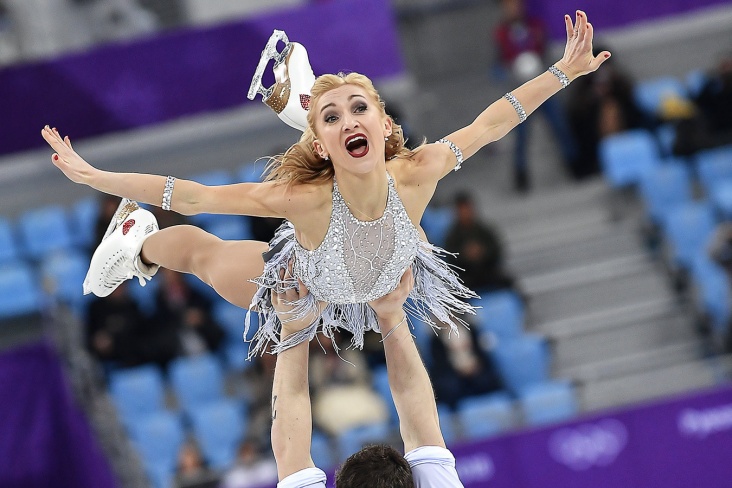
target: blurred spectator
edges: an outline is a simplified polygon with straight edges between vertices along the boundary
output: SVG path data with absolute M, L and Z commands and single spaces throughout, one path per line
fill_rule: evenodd
M 245 439 L 240 446 L 235 466 L 225 473 L 221 483 L 220 488 L 250 488 L 262 486 L 268 484 L 276 484 L 278 476 L 276 463 L 272 457 L 265 457 L 258 445 L 253 439 Z
M 432 362 L 429 370 L 433 384 L 437 401 L 445 404 L 454 409 L 460 401 L 471 396 L 486 394 L 503 389 L 503 383 L 491 357 L 479 346 L 476 327 L 467 330 L 461 329 L 459 334 L 449 334 L 444 331 L 437 335 L 432 336 L 430 345 L 432 356 Z
M 207 467 L 196 442 L 190 439 L 181 446 L 178 457 L 178 463 L 176 475 L 176 486 L 179 488 L 188 488 L 211 487 L 216 486 L 218 477 L 216 473 L 211 470 Z
M 614 56 L 604 63 L 602 69 L 574 81 L 569 88 L 568 110 L 570 125 L 578 145 L 578 163 L 576 167 L 576 175 L 581 178 L 598 173 L 600 169 L 599 163 L 598 150 L 601 139 L 613 134 L 645 125 L 644 116 L 636 104 L 634 96 L 634 83 L 618 66 L 616 57 Z M 595 54 L 607 49 L 600 46 L 594 48 Z
M 386 405 L 382 399 L 371 387 L 370 379 L 363 352 L 355 349 L 346 349 L 339 344 L 340 350 L 336 353 L 331 339 L 319 334 L 317 340 L 310 343 L 311 349 L 309 371 L 314 423 L 320 428 L 331 435 L 336 435 L 352 427 L 386 421 L 388 417 Z M 335 333 L 335 340 L 340 341 L 340 333 Z
M 156 311 L 153 317 L 153 323 L 148 340 L 150 359 L 162 365 L 177 356 L 186 356 L 216 351 L 225 336 L 225 332 L 212 318 L 210 314 L 211 304 L 209 300 L 191 287 L 184 279 L 182 274 L 167 269 L 161 268 L 157 276 L 161 283 L 156 295 Z
M 502 242 L 497 230 L 487 223 L 480 221 L 473 201 L 470 195 L 466 193 L 460 193 L 455 196 L 456 221 L 448 233 L 446 240 L 445 248 L 450 252 L 457 253 L 456 257 L 450 259 L 451 263 L 460 268 L 459 275 L 465 285 L 472 289 L 481 292 L 514 287 L 514 279 L 504 271 L 504 254 Z
M 112 41 L 130 39 L 153 32 L 157 30 L 157 21 L 154 15 L 144 9 L 134 0 L 99 0 L 91 4 L 90 17 L 91 24 L 96 39 L 106 41 Z
M 86 329 L 87 347 L 95 357 L 111 366 L 118 366 L 125 367 L 138 365 L 144 362 L 144 355 L 139 346 L 148 324 L 137 304 L 128 294 L 128 283 L 124 283 L 107 297 L 97 298 L 90 303 L 87 315 Z
M 11 64 L 20 58 L 20 53 L 17 36 L 15 31 L 16 26 L 10 10 L 7 6 L 4 1 L 0 0 L 0 66 Z
M 700 150 L 707 149 L 732 143 L 732 53 L 726 53 L 720 60 L 716 68 L 706 75 L 706 80 L 698 94 L 693 100 L 698 109 L 695 117 L 682 121 L 677 128 L 677 136 L 673 151 L 678 155 L 689 155 Z
M 717 228 L 710 241 L 708 252 L 711 259 L 725 271 L 732 289 L 732 222 L 723 222 Z M 728 352 L 732 352 L 732 322 L 727 325 L 726 333 L 723 339 L 725 348 Z M 732 301 L 732 295 L 727 299 Z
M 500 61 L 503 67 L 511 76 L 513 84 L 522 84 L 540 74 L 547 68 L 546 51 L 546 34 L 544 25 L 541 20 L 526 13 L 523 0 L 501 0 L 502 12 L 502 20 L 495 30 L 494 35 Z M 561 105 L 557 98 L 550 98 L 540 106 L 537 112 L 541 112 L 549 123 L 559 145 L 565 165 L 573 174 L 577 153 L 576 146 Z M 515 128 L 516 142 L 514 168 L 514 182 L 516 190 L 527 191 L 530 186 L 527 157 L 529 130 L 532 124 L 532 119 L 530 116 L 526 121 Z
M 100 195 L 100 207 L 95 226 L 95 239 L 93 243 L 94 248 L 101 242 L 106 232 L 111 220 L 120 204 L 121 198 L 113 195 L 105 194 Z

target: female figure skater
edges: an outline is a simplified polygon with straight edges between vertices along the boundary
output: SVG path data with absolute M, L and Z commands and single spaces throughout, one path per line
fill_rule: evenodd
M 567 42 L 562 59 L 546 71 L 487 107 L 472 123 L 435 143 L 423 145 L 414 151 L 405 149 L 401 129 L 385 112 L 382 100 L 367 77 L 357 74 L 320 76 L 307 93 L 311 73 L 303 47 L 290 42 L 278 58 L 270 42 L 262 55 L 264 64 L 274 56 L 277 85 L 263 92 L 265 100 L 290 126 L 298 118 L 292 107 L 305 109 L 307 126 L 300 140 L 281 156 L 272 161 L 265 182 L 209 187 L 190 181 L 145 174 L 115 173 L 96 169 L 74 152 L 69 138 L 46 126 L 41 134 L 53 149 L 52 162 L 72 181 L 125 198 L 94 255 L 83 290 L 105 297 L 127 278 L 150 279 L 159 266 L 196 275 L 231 303 L 260 312 L 260 325 L 251 354 L 262 353 L 270 340 L 275 353 L 314 337 L 318 330 L 330 337 L 337 326 L 353 332 L 353 346 L 362 347 L 364 331 L 378 328 L 376 317 L 368 303 L 394 290 L 407 267 L 412 266 L 415 282 L 411 295 L 418 314 L 431 324 L 430 313 L 456 330 L 457 315 L 472 311 L 472 307 L 460 299 L 474 296 L 439 257 L 440 250 L 428 244 L 418 223 L 440 180 L 487 144 L 503 137 L 541 104 L 575 78 L 596 70 L 610 55 L 607 51 L 592 57 L 593 30 L 583 11 L 577 11 L 575 21 L 565 15 Z M 159 230 L 153 216 L 133 201 L 155 205 L 187 215 L 211 213 L 283 218 L 287 220 L 270 244 L 253 241 L 224 241 L 193 226 L 177 226 Z M 303 317 L 317 308 L 320 318 L 295 335 L 279 340 L 279 323 L 269 300 L 272 289 L 296 287 L 298 277 L 311 292 L 297 303 L 296 316 Z M 294 279 L 284 280 L 279 276 L 294 257 Z M 262 77 L 259 68 L 253 88 Z

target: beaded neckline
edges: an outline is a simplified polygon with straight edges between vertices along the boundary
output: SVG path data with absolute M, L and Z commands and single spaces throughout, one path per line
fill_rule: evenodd
M 339 190 L 338 185 L 335 179 L 333 181 L 333 193 L 334 205 L 336 197 L 342 201 L 349 214 L 350 220 L 359 225 L 364 226 L 372 226 L 381 223 L 387 215 L 392 197 L 392 190 L 395 190 L 391 175 L 387 172 L 388 185 L 387 198 L 385 207 L 381 216 L 374 220 L 366 221 L 361 220 L 354 216 L 347 202 Z

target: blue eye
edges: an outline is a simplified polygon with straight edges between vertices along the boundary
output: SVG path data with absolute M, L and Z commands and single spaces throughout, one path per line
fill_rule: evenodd
M 332 123 L 336 121 L 337 121 L 338 117 L 334 115 L 330 114 L 324 118 L 324 121 L 327 123 Z

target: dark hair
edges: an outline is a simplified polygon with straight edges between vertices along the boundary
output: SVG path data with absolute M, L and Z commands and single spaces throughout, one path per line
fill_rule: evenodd
M 336 474 L 335 484 L 336 488 L 414 488 L 414 483 L 411 468 L 403 455 L 391 446 L 381 444 L 367 446 L 349 457 L 338 470 Z

